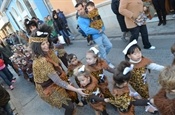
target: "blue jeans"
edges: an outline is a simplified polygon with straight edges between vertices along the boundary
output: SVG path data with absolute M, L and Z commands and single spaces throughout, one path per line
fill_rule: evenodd
M 58 32 L 60 32 L 64 39 L 69 39 L 69 35 L 67 34 L 65 30 L 61 30 Z
M 8 103 L 3 106 L 1 106 L 7 114 L 8 115 L 13 115 L 13 112 L 11 108 L 9 103 Z
M 10 72 L 6 66 L 4 69 L 0 70 L 0 76 L 5 82 L 8 86 L 12 85 L 11 82 L 13 78 L 12 74 Z
M 110 61 L 111 60 L 107 59 L 107 55 L 110 51 L 111 47 L 112 49 L 112 44 L 108 38 L 103 32 L 101 35 L 101 36 L 95 39 L 93 39 L 98 46 L 99 50 L 100 57 L 105 60 L 109 65 Z

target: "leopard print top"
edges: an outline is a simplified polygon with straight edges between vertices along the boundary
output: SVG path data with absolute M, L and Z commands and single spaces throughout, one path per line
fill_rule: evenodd
M 99 29 L 97 30 L 102 29 L 103 25 L 104 25 L 102 20 L 98 12 L 98 10 L 96 7 L 95 9 L 89 12 L 88 13 L 88 17 L 89 17 L 91 21 L 90 26 L 92 28 Z

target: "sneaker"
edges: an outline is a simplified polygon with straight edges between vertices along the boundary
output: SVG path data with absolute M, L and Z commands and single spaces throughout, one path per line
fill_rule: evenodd
M 157 48 L 154 46 L 152 46 L 148 49 L 152 49 L 150 50 Z
M 91 42 L 88 42 L 87 45 L 90 46 L 91 44 Z
M 152 46 L 148 48 L 144 48 L 144 49 L 148 49 L 152 50 L 156 48 L 155 46 Z
M 115 68 L 115 66 L 111 63 L 110 63 L 107 65 L 111 68 Z
M 15 80 L 10 81 L 13 83 L 14 83 L 17 81 Z
M 145 107 L 145 111 L 148 112 L 153 113 L 151 114 L 156 114 L 158 111 L 158 109 L 148 102 L 148 106 Z
M 14 86 L 12 85 L 10 85 L 10 89 L 13 90 L 14 88 Z
M 77 105 L 81 107 L 83 106 L 83 103 L 80 101 Z
M 171 17 L 174 18 L 175 18 L 175 14 Z

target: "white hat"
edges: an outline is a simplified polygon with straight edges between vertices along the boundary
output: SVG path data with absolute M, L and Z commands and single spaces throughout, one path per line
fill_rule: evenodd
M 123 51 L 124 54 L 126 55 L 129 48 L 134 45 L 138 43 L 137 42 L 135 38 L 134 40 L 127 45 Z

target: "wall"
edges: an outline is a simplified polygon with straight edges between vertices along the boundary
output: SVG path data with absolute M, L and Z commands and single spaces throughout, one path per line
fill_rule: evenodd
M 71 14 L 75 12 L 75 10 L 72 0 L 50 0 L 50 2 L 54 10 L 59 9 L 64 12 L 65 15 L 67 15 Z M 110 0 L 93 0 L 95 4 L 104 3 L 102 2 L 108 1 Z
M 45 18 L 48 14 L 49 16 L 49 12 L 46 7 L 43 1 L 44 0 L 34 0 L 34 3 L 29 1 L 29 2 L 33 4 L 30 5 L 36 5 L 36 7 L 34 9 L 35 14 L 36 14 L 39 19 L 44 20 L 44 16 Z M 57 0 L 55 0 L 55 1 L 56 1 Z

